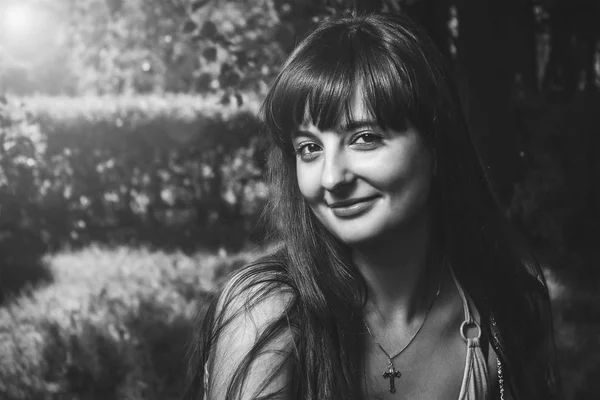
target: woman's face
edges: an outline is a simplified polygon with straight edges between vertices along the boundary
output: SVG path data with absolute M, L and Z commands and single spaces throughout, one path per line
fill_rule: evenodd
M 353 99 L 350 116 L 351 122 L 341 121 L 334 130 L 320 131 L 310 122 L 303 123 L 293 137 L 293 144 L 297 154 L 296 163 L 299 188 L 315 215 L 330 232 L 344 243 L 351 246 L 377 239 L 400 230 L 424 212 L 430 190 L 432 167 L 431 157 L 419 133 L 411 127 L 403 131 L 386 131 L 379 127 L 364 103 L 361 91 L 356 89 Z

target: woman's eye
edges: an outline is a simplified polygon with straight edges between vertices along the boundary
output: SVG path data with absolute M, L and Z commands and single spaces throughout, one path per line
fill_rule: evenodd
M 369 133 L 364 133 L 357 136 L 352 143 L 353 144 L 363 147 L 372 147 L 382 141 L 382 137 L 378 135 Z
M 298 156 L 304 161 L 309 161 L 317 157 L 321 149 L 317 144 L 313 143 L 304 143 L 296 147 L 295 151 Z

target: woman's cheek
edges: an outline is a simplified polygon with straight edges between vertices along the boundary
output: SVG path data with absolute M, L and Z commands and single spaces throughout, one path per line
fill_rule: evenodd
M 318 176 L 306 165 L 304 163 L 298 162 L 297 167 L 297 180 L 300 191 L 304 198 L 305 198 L 309 201 L 313 199 L 317 196 L 318 192 L 318 185 L 320 181 Z

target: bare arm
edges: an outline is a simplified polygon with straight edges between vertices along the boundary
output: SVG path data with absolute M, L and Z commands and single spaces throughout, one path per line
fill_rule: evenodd
M 240 291 L 236 280 L 232 280 L 223 291 L 219 307 L 223 311 L 224 321 L 228 320 L 212 349 L 208 367 L 209 377 L 207 391 L 208 395 L 207 400 L 219 400 L 229 398 L 227 392 L 232 380 L 239 379 L 238 399 L 252 399 L 263 396 L 274 396 L 268 398 L 284 399 L 289 398 L 286 393 L 289 376 L 287 365 L 288 356 L 291 350 L 292 336 L 289 330 L 284 331 L 267 341 L 264 347 L 253 357 L 245 371 L 239 369 L 258 340 L 268 327 L 283 315 L 291 296 L 274 292 L 257 301 L 252 297 L 260 287 Z

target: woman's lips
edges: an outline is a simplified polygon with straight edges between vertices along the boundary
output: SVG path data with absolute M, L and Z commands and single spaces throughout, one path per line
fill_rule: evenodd
M 376 197 L 370 197 L 372 198 L 367 198 L 356 201 L 348 201 L 336 203 L 329 205 L 334 215 L 341 218 L 347 218 L 355 216 L 362 213 L 372 207 L 376 200 Z

